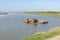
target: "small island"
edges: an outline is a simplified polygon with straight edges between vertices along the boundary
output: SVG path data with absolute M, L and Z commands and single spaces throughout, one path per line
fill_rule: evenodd
M 0 12 L 0 15 L 5 15 L 9 13 L 6 12 Z

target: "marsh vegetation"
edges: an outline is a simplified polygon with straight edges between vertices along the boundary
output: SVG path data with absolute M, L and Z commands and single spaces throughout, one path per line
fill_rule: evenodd
M 59 18 L 60 18 L 60 12 L 50 11 L 46 11 L 48 12 L 25 12 L 23 13 L 34 14 L 40 15 L 49 16 Z
M 55 36 L 60 35 L 60 27 L 58 27 L 53 29 L 52 29 L 46 32 L 39 32 L 35 33 L 32 37 L 27 37 L 23 39 L 25 40 L 46 40 L 47 38 L 51 38 Z

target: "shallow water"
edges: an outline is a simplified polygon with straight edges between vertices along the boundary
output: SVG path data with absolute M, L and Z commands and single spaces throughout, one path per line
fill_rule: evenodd
M 60 18 L 56 18 L 44 16 L 33 15 L 29 14 L 19 13 L 9 13 L 6 15 L 0 15 L 0 40 L 23 40 L 23 38 L 27 36 L 31 36 L 35 33 L 41 31 L 48 31 L 48 30 L 57 26 L 60 26 Z M 28 18 L 28 19 L 35 18 L 39 20 L 48 20 L 49 23 L 47 24 L 39 24 L 35 25 L 31 24 L 26 24 L 22 21 Z

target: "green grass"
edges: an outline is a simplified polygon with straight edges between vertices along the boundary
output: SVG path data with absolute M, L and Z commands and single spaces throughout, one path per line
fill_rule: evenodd
M 50 30 L 46 32 L 40 32 L 39 34 L 39 32 L 35 34 L 31 37 L 27 37 L 23 39 L 25 40 L 44 40 L 48 38 L 51 38 L 55 36 L 60 35 L 60 28 L 56 28 L 51 30 Z
M 34 14 L 41 15 L 48 16 L 60 18 L 60 12 L 25 12 L 23 13 Z

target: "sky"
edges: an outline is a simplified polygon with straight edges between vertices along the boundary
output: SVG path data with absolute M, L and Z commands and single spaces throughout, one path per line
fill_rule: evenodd
M 0 0 L 0 11 L 60 11 L 60 0 Z

